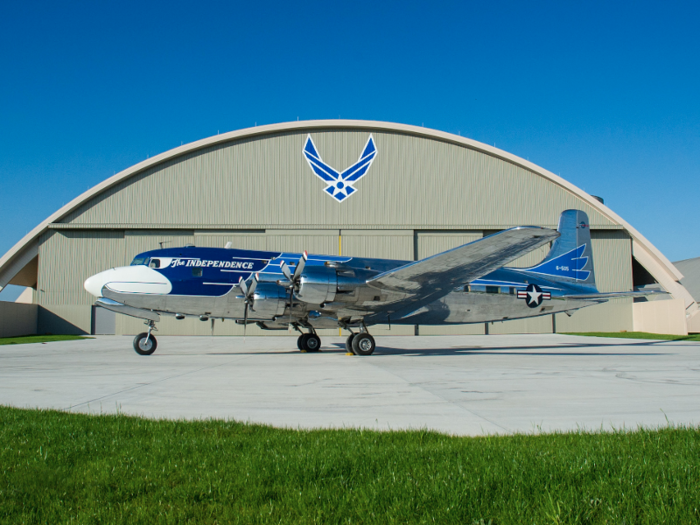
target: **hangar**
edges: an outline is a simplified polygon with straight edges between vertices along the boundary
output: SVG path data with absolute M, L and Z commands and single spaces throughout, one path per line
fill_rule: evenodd
M 587 331 L 645 331 L 682 334 L 700 330 L 699 306 L 680 282 L 683 276 L 648 240 L 601 201 L 549 171 L 512 154 L 463 137 L 421 127 L 375 121 L 323 120 L 266 125 L 213 136 L 166 152 L 128 168 L 82 194 L 41 223 L 0 259 L 0 289 L 10 283 L 29 287 L 37 310 L 38 333 L 139 333 L 143 328 L 140 320 L 119 316 L 93 306 L 93 298 L 82 288 L 85 278 L 105 269 L 129 264 L 136 254 L 151 249 L 186 245 L 246 248 L 416 260 L 517 225 L 537 225 L 555 228 L 561 211 L 577 207 L 589 215 L 598 285 L 601 291 L 623 291 L 658 285 L 672 294 L 666 300 L 636 301 L 621 298 L 568 315 L 556 314 L 532 319 L 446 327 L 379 327 L 397 334 L 456 334 L 537 333 Z M 368 172 L 349 189 L 327 183 L 315 175 L 302 152 L 310 136 L 323 161 L 340 172 L 356 163 L 371 139 L 377 152 Z M 215 326 L 192 319 L 164 318 L 158 326 L 160 334 L 209 335 Z M 516 266 L 530 266 L 545 256 L 545 247 L 518 260 Z M 241 327 L 231 322 L 216 324 L 216 335 L 243 333 Z

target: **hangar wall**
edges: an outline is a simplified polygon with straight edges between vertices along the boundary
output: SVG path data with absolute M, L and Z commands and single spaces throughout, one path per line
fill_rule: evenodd
M 234 229 L 246 228 L 311 229 L 320 227 L 344 229 L 466 229 L 501 229 L 520 224 L 524 218 L 531 224 L 555 226 L 562 209 L 577 207 L 588 213 L 592 228 L 620 228 L 589 205 L 564 189 L 521 167 L 464 147 L 395 133 L 333 130 L 312 132 L 315 143 L 325 162 L 333 166 L 348 166 L 356 162 L 371 132 L 377 145 L 378 155 L 368 174 L 357 184 L 358 192 L 340 204 L 323 192 L 324 183 L 313 174 L 301 152 L 308 132 L 287 133 L 206 148 L 155 166 L 116 185 L 60 220 L 66 227 L 101 228 L 148 227 Z
M 419 259 L 512 226 L 527 224 L 555 227 L 561 210 L 579 208 L 589 215 L 598 285 L 601 291 L 632 290 L 632 239 L 622 226 L 571 190 L 521 165 L 471 145 L 387 128 L 391 126 L 310 127 L 302 122 L 299 128 L 238 137 L 163 158 L 106 187 L 50 223 L 39 239 L 36 302 L 42 306 L 38 321 L 43 332 L 90 333 L 93 298 L 82 289 L 86 277 L 113 266 L 128 264 L 137 253 L 157 248 L 191 244 L 199 246 L 223 246 L 230 241 L 234 247 L 403 259 Z M 420 327 L 420 333 L 504 333 L 633 329 L 633 309 L 630 300 L 618 300 L 577 312 L 571 317 L 561 314 L 528 320 L 453 327 Z M 325 184 L 312 173 L 301 151 L 309 133 L 325 162 L 341 170 L 357 161 L 371 133 L 379 152 L 368 174 L 356 184 L 357 192 L 341 204 L 323 192 Z M 159 325 L 160 334 L 210 334 L 211 325 L 191 319 L 180 321 L 166 318 Z M 116 333 L 142 332 L 142 322 L 117 315 Z M 541 260 L 547 250 L 543 248 L 516 262 L 525 267 Z M 216 334 L 243 333 L 233 322 L 216 324 Z M 392 333 L 414 333 L 413 327 L 392 327 Z

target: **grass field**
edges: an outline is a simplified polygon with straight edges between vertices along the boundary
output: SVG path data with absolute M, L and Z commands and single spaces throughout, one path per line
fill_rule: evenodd
M 658 334 L 642 332 L 589 332 L 585 333 L 568 333 L 565 335 L 574 335 L 600 337 L 619 338 L 642 339 L 668 340 L 675 341 L 700 341 L 700 334 L 693 334 L 685 336 L 665 334 Z
M 431 432 L 319 431 L 295 431 L 220 421 L 185 422 L 157 421 L 121 416 L 93 416 L 0 407 L 0 521 L 4 523 L 453 523 L 465 524 L 538 523 L 690 523 L 700 521 L 700 430 L 683 428 L 592 434 L 580 433 L 473 438 L 450 437 Z
M 0 338 L 0 345 L 20 344 L 41 343 L 59 341 L 66 341 L 84 339 L 93 339 L 90 337 L 79 336 L 73 335 L 34 335 L 30 336 L 25 336 L 4 338 Z

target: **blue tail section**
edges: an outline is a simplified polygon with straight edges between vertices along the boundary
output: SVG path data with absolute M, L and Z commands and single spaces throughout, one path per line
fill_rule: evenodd
M 537 265 L 524 271 L 542 276 L 550 280 L 584 285 L 596 289 L 592 252 L 589 220 L 585 212 L 578 210 L 566 210 L 561 214 L 558 227 L 561 236 L 554 242 L 550 251 L 545 259 Z

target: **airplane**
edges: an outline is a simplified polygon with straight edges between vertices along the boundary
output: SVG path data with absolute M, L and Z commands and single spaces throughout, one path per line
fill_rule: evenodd
M 159 249 L 138 254 L 129 266 L 110 269 L 89 277 L 84 284 L 85 289 L 97 298 L 96 305 L 121 314 L 144 319 L 148 331 L 136 335 L 133 345 L 139 355 L 152 355 L 158 346 L 153 333 L 162 314 L 178 318 L 197 317 L 201 320 L 232 319 L 245 327 L 252 322 L 264 330 L 294 329 L 299 332 L 297 347 L 306 352 L 318 351 L 322 344 L 316 330 L 339 327 L 350 332 L 345 343 L 346 350 L 358 356 L 369 356 L 375 351 L 376 344 L 368 329 L 371 325 L 435 325 L 479 323 L 527 318 L 564 312 L 570 315 L 573 311 L 619 297 L 637 297 L 668 293 L 660 290 L 650 290 L 603 293 L 596 288 L 589 222 L 585 211 L 567 210 L 561 214 L 557 230 L 534 226 L 521 226 L 505 230 L 418 261 L 410 261 L 233 249 L 229 242 L 225 248 L 183 247 Z M 528 268 L 505 267 L 510 262 L 548 243 L 552 243 L 548 254 L 540 263 Z

